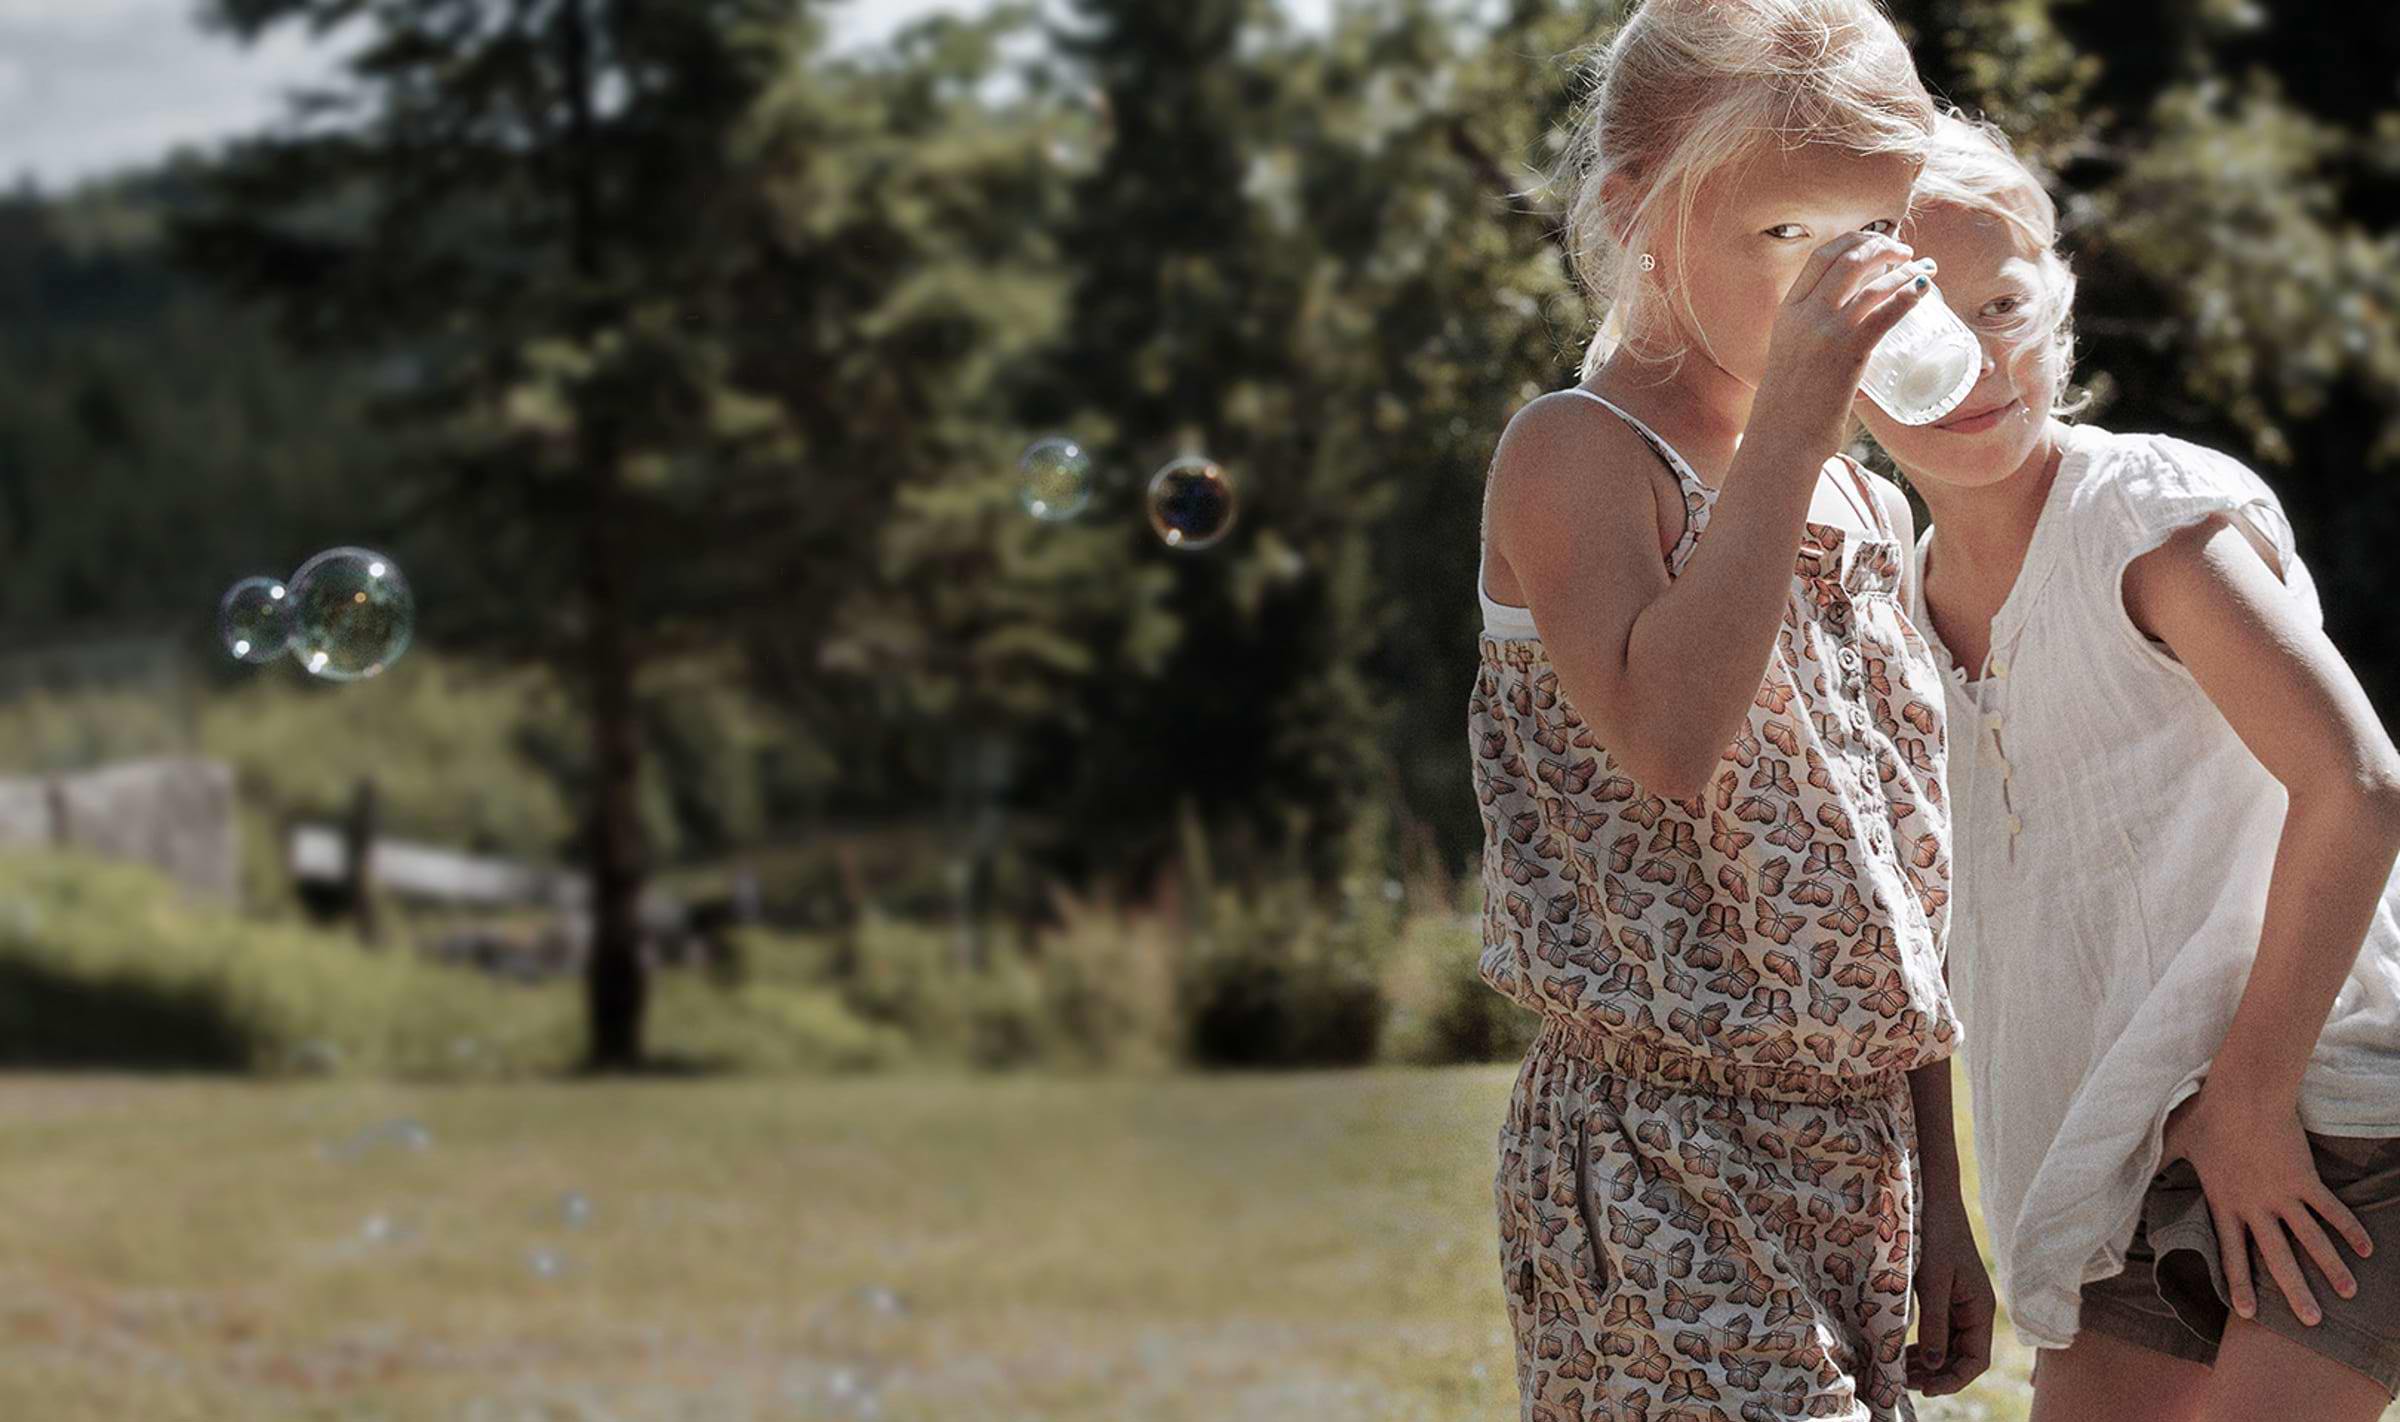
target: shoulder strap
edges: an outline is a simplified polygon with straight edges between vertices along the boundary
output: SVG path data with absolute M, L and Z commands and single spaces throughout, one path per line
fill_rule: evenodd
M 1837 453 L 1837 457 L 1850 472 L 1866 500 L 1868 514 L 1881 536 L 1887 539 L 1896 538 L 1896 534 L 1863 466 L 1846 453 Z
M 1618 415 L 1648 443 L 1687 489 L 1697 487 L 1705 497 L 1713 497 L 1713 492 L 1666 442 L 1639 419 L 1607 399 L 1579 386 L 1568 387 L 1569 392 L 1601 404 Z

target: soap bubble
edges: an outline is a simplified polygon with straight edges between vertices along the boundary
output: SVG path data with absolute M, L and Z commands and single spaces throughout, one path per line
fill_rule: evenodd
M 528 1249 L 526 1257 L 528 1268 L 538 1278 L 557 1279 L 573 1271 L 573 1265 L 570 1259 L 559 1251 L 541 1247 Z
M 293 627 L 290 649 L 309 673 L 336 682 L 375 676 L 397 659 L 408 645 L 413 630 L 414 596 L 396 564 L 378 552 L 358 547 L 341 547 L 322 552 L 307 560 L 290 581 Z
M 218 611 L 218 629 L 229 654 L 248 664 L 264 664 L 286 652 L 292 635 L 291 601 L 286 586 L 277 579 L 250 576 L 235 583 L 222 597 Z
M 1020 459 L 1019 499 L 1029 514 L 1046 521 L 1070 520 L 1087 505 L 1092 491 L 1092 461 L 1075 441 L 1062 437 L 1049 437 L 1032 444 Z
M 397 1118 L 364 1128 L 343 1142 L 322 1146 L 323 1153 L 334 1158 L 356 1159 L 387 1146 L 417 1152 L 425 1151 L 432 1143 L 431 1133 L 420 1123 L 410 1118 Z
M 1200 455 L 1186 455 L 1165 465 L 1152 478 L 1148 492 L 1149 520 L 1162 541 L 1172 548 L 1195 549 L 1209 546 L 1223 537 L 1232 527 L 1237 510 L 1236 490 L 1224 468 Z

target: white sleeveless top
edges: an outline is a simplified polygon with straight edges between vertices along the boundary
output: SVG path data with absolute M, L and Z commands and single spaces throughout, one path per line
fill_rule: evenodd
M 2121 1272 L 2144 1190 L 2160 1166 L 2165 1115 L 2198 1087 L 2228 1029 L 2255 954 L 2287 798 L 2179 662 L 2131 621 L 2119 597 L 2123 568 L 2179 527 L 2220 511 L 2248 519 L 2280 552 L 2289 594 L 2321 625 L 2317 594 L 2273 490 L 2237 459 L 2180 440 L 2074 426 L 2018 574 L 1992 625 L 1989 654 L 1977 680 L 1952 663 L 1925 610 L 1921 574 L 1908 578 L 1910 616 L 1942 664 L 1948 704 L 1954 869 L 1949 976 L 1965 1033 L 1981 1194 L 2000 1290 L 2021 1337 L 2036 1347 L 2066 1347 L 2079 1329 L 2080 1285 Z M 2298 1110 L 2305 1130 L 2335 1136 L 2400 1136 L 2400 873 L 2394 876 L 2332 1009 L 2304 1079 Z M 1926 561 L 1937 530 L 1927 529 L 1916 551 Z

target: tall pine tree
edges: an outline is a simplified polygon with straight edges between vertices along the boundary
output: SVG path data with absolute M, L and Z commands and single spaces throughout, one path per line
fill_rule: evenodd
M 795 436 L 782 408 L 733 382 L 742 352 L 725 319 L 743 275 L 770 263 L 774 244 L 740 140 L 759 100 L 816 37 L 806 7 L 780 0 L 398 0 L 365 8 L 348 0 L 213 0 L 209 17 L 245 41 L 282 26 L 365 28 L 339 84 L 302 96 L 284 124 L 235 145 L 177 234 L 186 257 L 234 290 L 273 303 L 286 333 L 307 346 L 405 356 L 422 374 L 393 412 L 442 436 L 424 462 L 358 472 L 360 517 L 416 572 L 432 635 L 461 650 L 546 660 L 583 694 L 593 731 L 587 852 L 595 893 L 587 1065 L 605 1070 L 638 1064 L 646 993 L 634 912 L 647 864 L 638 810 L 640 670 L 648 659 L 716 638 L 713 616 L 749 591 L 732 573 L 764 564 L 744 553 L 790 534 L 783 517 L 805 514 L 787 459 Z

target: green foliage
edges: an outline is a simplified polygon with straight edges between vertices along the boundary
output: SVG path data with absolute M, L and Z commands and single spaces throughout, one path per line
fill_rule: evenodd
M 730 987 L 696 971 L 657 974 L 649 1045 L 658 1063 L 698 1070 L 796 1074 L 897 1070 L 1161 1071 L 1180 1065 L 1354 1065 L 1381 1059 L 1422 1064 L 1501 1059 L 1521 1052 L 1533 1022 L 1474 978 L 1473 926 L 1447 915 L 1406 916 L 1380 893 L 1358 893 L 1343 911 L 1311 910 L 1297 884 L 1262 900 L 1221 889 L 1207 935 L 1188 941 L 1159 913 L 1062 898 L 1056 923 L 997 952 L 981 973 L 959 968 L 955 932 L 875 915 L 849 932 L 813 934 L 737 929 L 744 974 Z M 409 949 L 364 950 L 352 937 L 190 906 L 162 876 L 143 868 L 48 852 L 0 856 L 0 1065 L 219 1070 L 270 1076 L 327 1072 L 429 1079 L 499 1078 L 562 1073 L 573 1065 L 582 1006 L 580 983 L 563 980 L 524 985 L 424 959 Z
M 1398 921 L 1377 896 L 1358 895 L 1356 903 L 1330 910 L 1315 902 L 1307 884 L 1291 880 L 1246 891 L 1223 887 L 1215 892 L 1207 929 L 1193 942 L 1181 970 L 1188 1059 L 1201 1066 L 1317 1066 L 1362 1064 L 1376 1059 L 1387 1010 L 1380 973 Z
M 1481 945 L 1477 917 L 1421 915 L 1407 919 L 1393 945 L 1383 977 L 1392 1006 L 1380 1056 L 1387 1061 L 1425 1066 L 1520 1059 L 1539 1029 L 1539 1017 L 1492 990 L 1477 973 Z
M 539 1070 L 552 1063 L 575 1004 L 563 993 L 514 993 L 478 975 L 426 965 L 402 954 L 367 954 L 345 939 L 183 906 L 165 878 L 145 868 L 48 853 L 0 857 L 0 958 L 10 979 L 0 1048 L 15 1065 L 146 1065 L 277 1073 L 328 1069 L 439 1075 L 458 1070 Z M 461 1039 L 482 1043 L 491 1050 L 471 1059 L 451 1049 Z
M 287 576 L 308 553 L 339 540 L 341 510 L 355 491 L 332 475 L 368 466 L 367 433 L 359 406 L 363 380 L 354 351 L 308 365 L 288 359 L 263 316 L 198 287 L 163 261 L 156 229 L 184 198 L 180 169 L 107 182 L 54 202 L 25 191 L 0 198 L 0 343 L 13 373 L 0 394 L 0 620 L 18 644 L 86 640 L 107 629 L 159 622 L 166 613 L 190 644 L 213 636 L 213 612 L 226 586 L 245 575 Z
M 420 586 L 426 619 L 410 662 L 339 701 L 256 676 L 203 722 L 270 809 L 339 802 L 354 758 L 380 758 L 393 820 L 427 836 L 535 854 L 567 844 L 601 790 L 586 706 L 593 630 L 618 619 L 644 763 L 634 801 L 652 860 L 704 864 L 844 821 L 913 825 L 916 847 L 867 875 L 891 914 L 936 913 L 981 798 L 1005 812 L 1004 905 L 1030 919 L 1052 880 L 1098 895 L 1209 859 L 1188 904 L 1194 947 L 1113 958 L 1097 921 L 962 986 L 945 932 L 862 927 L 859 1003 L 973 1061 L 1356 1055 L 1379 981 L 1397 1053 L 1430 1061 L 1506 1049 L 1515 1020 L 1469 990 L 1472 965 L 1421 924 L 1375 953 L 1345 947 L 1341 883 L 1398 877 L 1401 857 L 1471 869 L 1480 834 L 1459 734 L 1478 617 L 1472 584 L 1484 466 L 1512 411 L 1570 378 L 1592 324 L 1559 259 L 1559 194 L 1540 187 L 1577 97 L 1574 62 L 1624 11 L 1574 0 L 1340 5 L 1326 34 L 1297 33 L 1261 0 L 1076 0 L 1040 55 L 1010 57 L 1037 28 L 1027 6 L 923 23 L 862 59 L 822 55 L 812 10 L 757 2 L 527 7 L 450 37 L 444 0 L 398 0 L 336 109 L 371 125 L 262 136 L 231 154 L 59 201 L 0 201 L 0 310 L 20 377 L 0 398 L 0 620 L 30 634 L 170 614 L 191 634 L 232 576 L 280 568 L 318 543 L 384 540 Z M 2284 490 L 2338 640 L 2381 705 L 2400 697 L 2400 636 L 2382 621 L 2400 498 L 2373 476 L 2400 452 L 2400 108 L 2373 54 L 2400 12 L 2360 10 L 2351 47 L 2276 9 L 2213 1 L 1899 0 L 1892 6 L 1935 90 L 2002 123 L 2053 182 L 2081 286 L 2082 369 L 2103 423 L 2201 438 L 2253 459 Z M 1143 481 L 1187 446 L 1220 460 L 1243 495 L 1232 536 L 1192 556 L 1164 551 L 1144 524 Z M 174 734 L 171 714 L 50 704 L 8 720 L 22 761 L 55 764 Z M 1014 503 L 1017 454 L 1059 431 L 1091 449 L 1103 473 L 1081 520 L 1037 524 Z M 340 13 L 345 0 L 218 0 L 218 17 L 244 35 Z M 770 903 L 848 901 L 822 857 L 765 876 Z M 580 127 L 567 120 L 589 64 L 628 86 Z M 1011 752 L 1006 774 L 970 785 L 956 768 L 988 742 Z M 161 230 L 218 288 L 200 291 L 160 259 Z M 469 688 L 468 664 L 550 669 Z M 578 72 L 568 18 L 599 24 Z
M 367 951 L 344 933 L 324 933 L 191 907 L 154 871 L 72 854 L 0 854 L 0 1065 L 97 1066 L 237 1071 L 263 1075 L 335 1072 L 431 1079 L 555 1074 L 572 1066 L 582 1012 L 580 985 L 566 980 L 523 987 L 467 969 L 432 963 L 407 950 Z M 835 992 L 793 983 L 762 982 L 727 991 L 691 974 L 665 975 L 656 1004 L 655 1054 L 660 1060 L 719 1070 L 831 1072 L 891 1067 L 913 1057 L 906 1039 L 849 1011 Z

